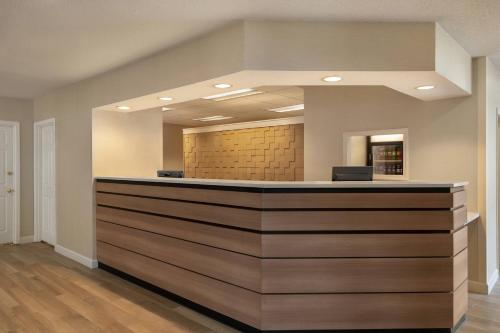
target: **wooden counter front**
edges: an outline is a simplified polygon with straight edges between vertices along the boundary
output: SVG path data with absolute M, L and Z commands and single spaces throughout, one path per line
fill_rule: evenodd
M 97 179 L 96 184 L 96 212 L 97 256 L 100 263 L 128 274 L 259 330 L 432 329 L 450 330 L 459 323 L 467 308 L 467 241 L 465 195 L 464 187 L 350 188 L 271 188 L 201 185 L 125 180 Z

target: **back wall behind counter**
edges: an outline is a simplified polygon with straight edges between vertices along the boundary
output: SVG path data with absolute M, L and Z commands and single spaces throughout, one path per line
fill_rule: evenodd
M 467 192 L 467 207 L 469 211 L 478 211 L 478 184 L 477 179 L 478 157 L 478 131 L 477 127 L 478 107 L 476 95 L 430 102 L 424 102 L 382 86 L 362 87 L 338 86 L 340 87 L 304 87 L 304 95 L 306 108 L 305 117 L 305 180 L 329 180 L 332 165 L 341 165 L 343 161 L 343 133 L 357 131 L 408 128 L 410 171 L 410 180 L 459 180 L 468 181 Z M 469 232 L 469 269 L 470 279 L 474 281 L 482 281 L 481 240 L 481 231 L 475 225 Z
M 330 180 L 331 166 L 343 164 L 343 133 L 348 132 L 408 128 L 409 134 L 409 151 L 410 179 L 441 180 L 464 180 L 470 182 L 467 191 L 469 199 L 476 198 L 477 187 L 475 183 L 477 159 L 477 130 L 475 126 L 477 114 L 474 96 L 429 102 L 424 102 L 382 86 L 364 87 L 338 86 L 340 87 L 304 87 L 306 109 L 305 116 L 305 180 Z M 468 200 L 469 210 L 477 210 L 477 203 L 473 200 Z
M 304 168 L 304 124 L 288 124 L 284 125 L 269 126 L 211 131 L 184 134 L 184 169 L 186 177 L 249 180 L 284 180 L 288 181 L 303 180 Z

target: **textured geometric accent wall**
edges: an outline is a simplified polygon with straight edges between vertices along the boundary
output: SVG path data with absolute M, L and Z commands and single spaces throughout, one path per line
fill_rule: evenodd
M 304 124 L 299 124 L 277 126 L 199 133 L 184 134 L 184 169 L 186 177 L 195 178 L 230 179 L 245 180 L 303 180 L 304 174 Z

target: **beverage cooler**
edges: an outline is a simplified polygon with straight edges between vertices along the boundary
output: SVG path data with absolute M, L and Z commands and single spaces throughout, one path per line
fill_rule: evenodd
M 385 179 L 389 180 L 394 179 L 405 179 L 405 161 L 403 141 L 384 141 L 377 137 L 383 137 L 381 136 L 367 136 L 367 166 L 373 166 L 374 179 Z

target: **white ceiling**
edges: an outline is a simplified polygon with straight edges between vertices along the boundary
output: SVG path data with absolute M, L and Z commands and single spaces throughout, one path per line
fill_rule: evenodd
M 169 104 L 171 110 L 163 112 L 163 122 L 193 127 L 206 126 L 217 124 L 222 124 L 270 119 L 299 116 L 304 114 L 303 110 L 279 113 L 268 111 L 272 109 L 305 103 L 303 89 L 299 87 L 287 86 L 268 86 L 264 87 L 256 87 L 255 90 L 263 93 L 221 101 L 198 99 L 185 102 Z M 218 115 L 226 116 L 231 118 L 219 121 L 203 122 L 195 119 Z
M 32 98 L 54 88 L 98 74 L 151 54 L 236 20 L 247 19 L 364 21 L 437 21 L 473 56 L 490 55 L 500 68 L 500 0 L 265 0 L 84 0 L 1 0 L 0 5 L 0 96 Z

